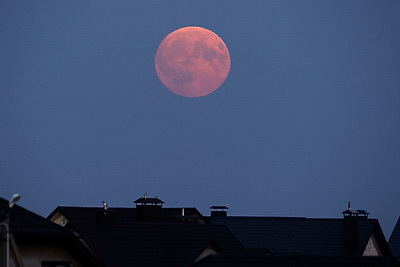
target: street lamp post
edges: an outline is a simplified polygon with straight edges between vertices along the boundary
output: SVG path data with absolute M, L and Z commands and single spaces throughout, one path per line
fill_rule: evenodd
M 2 222 L 1 224 L 0 222 L 0 232 L 2 236 L 2 243 L 3 241 L 3 234 L 2 229 L 5 228 L 5 234 L 6 238 L 5 240 L 6 244 L 5 245 L 6 249 L 5 253 L 1 253 L 3 254 L 2 257 L 1 266 L 4 266 L 9 267 L 9 254 L 10 256 L 9 249 L 10 242 L 9 237 L 9 227 L 7 223 L 6 222 Z M 2 252 L 4 252 L 3 250 Z
M 19 194 L 14 194 L 10 200 L 8 204 L 8 207 L 5 212 L 3 216 L 3 220 L 0 224 L 1 247 L 2 256 L 1 259 L 1 266 L 4 267 L 9 267 L 10 265 L 10 229 L 9 224 L 10 226 L 9 216 L 11 209 L 20 198 L 21 198 Z M 5 229 L 5 231 L 3 234 L 3 229 Z M 4 240 L 5 242 L 5 247 L 4 244 Z M 3 237 L 5 234 L 5 238 Z

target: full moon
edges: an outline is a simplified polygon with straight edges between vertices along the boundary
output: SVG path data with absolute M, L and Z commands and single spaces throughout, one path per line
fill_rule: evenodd
M 227 47 L 222 39 L 215 33 L 207 29 L 200 27 L 191 26 L 178 29 L 174 31 L 165 37 L 159 46 L 155 58 L 155 68 L 158 76 L 162 83 L 171 91 L 179 95 L 186 97 L 200 97 L 210 94 L 221 86 L 227 77 L 230 69 L 230 56 Z

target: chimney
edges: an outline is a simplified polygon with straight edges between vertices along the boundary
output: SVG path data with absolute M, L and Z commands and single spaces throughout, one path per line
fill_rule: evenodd
M 358 244 L 358 235 L 359 221 L 368 218 L 369 213 L 364 210 L 360 210 L 352 211 L 350 202 L 348 202 L 348 209 L 343 211 L 342 213 L 344 217 L 343 223 L 344 227 L 344 235 L 343 252 L 345 256 L 355 256 L 357 252 Z
M 211 211 L 211 217 L 227 217 L 227 211 L 228 207 L 224 206 L 212 206 L 210 207 Z
M 143 198 L 140 198 L 133 202 L 136 204 L 136 216 L 138 221 L 148 222 L 152 222 L 161 221 L 162 219 L 162 206 L 164 202 L 156 197 L 154 198 L 148 198 L 146 193 Z

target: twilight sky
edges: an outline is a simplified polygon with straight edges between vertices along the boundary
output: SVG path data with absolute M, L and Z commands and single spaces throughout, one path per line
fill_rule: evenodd
M 38 0 L 24 1 L 0 1 L 0 196 L 7 199 L 17 192 L 22 195 L 20 205 L 46 217 L 57 205 L 100 206 L 104 199 L 111 206 L 128 207 L 146 192 L 165 201 L 165 207 L 196 207 L 207 216 L 211 205 L 227 205 L 231 215 L 339 217 L 350 200 L 354 209 L 364 209 L 380 221 L 388 238 L 400 213 L 400 1 L 329 1 L 276 0 L 272 1 L 138 1 L 124 0 L 70 1 Z M 173 94 L 162 85 L 155 72 L 154 57 L 159 44 L 167 34 L 183 26 L 200 26 L 214 31 L 225 41 L 231 56 L 231 71 L 225 83 L 214 93 L 200 98 L 186 98 Z

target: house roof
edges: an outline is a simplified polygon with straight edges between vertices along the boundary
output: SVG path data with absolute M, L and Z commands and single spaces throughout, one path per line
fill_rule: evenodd
M 15 205 L 10 209 L 7 200 L 0 198 L 0 222 L 5 221 L 9 219 L 8 223 L 10 231 L 15 239 L 18 246 L 19 245 L 32 245 L 34 246 L 42 243 L 53 244 L 62 244 L 67 252 L 68 251 L 79 260 L 79 262 L 86 266 L 92 266 L 97 265 L 96 259 L 91 254 L 79 241 L 79 239 L 69 230 L 20 206 Z
M 8 201 L 0 197 L 0 212 L 1 222 L 8 215 L 10 222 L 9 224 L 10 230 L 16 238 L 74 238 L 70 232 L 56 224 L 18 205 L 14 205 L 12 209 L 9 210 Z
M 214 243 L 222 252 L 233 253 L 241 248 L 239 244 L 231 234 L 225 227 L 218 227 L 207 225 L 184 224 L 180 225 L 176 224 L 162 224 L 137 223 L 133 223 L 119 224 L 114 227 L 80 223 L 73 226 L 73 229 L 78 232 L 85 241 L 107 266 L 149 266 L 159 264 L 172 264 L 176 266 L 187 266 L 193 262 L 203 251 Z
M 102 214 L 105 210 L 103 208 L 95 207 L 80 207 L 58 206 L 47 218 L 52 218 L 56 213 L 60 213 L 64 215 L 69 221 L 74 222 L 95 222 L 98 218 L 98 214 Z M 160 222 L 174 222 L 181 221 L 184 219 L 191 219 L 196 221 L 199 223 L 204 223 L 204 218 L 202 214 L 195 208 L 188 207 L 190 208 L 165 208 L 160 209 L 161 214 L 160 218 Z M 108 208 L 106 212 L 114 213 L 115 221 L 122 222 L 132 222 L 138 220 L 138 213 L 136 208 Z M 184 209 L 184 216 L 182 216 L 182 210 Z
M 193 264 L 193 266 L 205 266 L 209 267 L 234 266 L 238 267 L 243 266 L 253 266 L 274 267 L 278 266 L 283 267 L 292 267 L 294 266 L 299 267 L 304 266 L 317 267 L 336 266 L 347 267 L 345 266 L 354 267 L 380 267 L 399 266 L 399 263 L 394 261 L 391 257 L 340 257 L 318 256 L 274 256 L 241 254 L 243 255 L 211 255 Z
M 400 259 L 400 217 L 399 217 L 395 226 L 389 239 L 388 243 L 391 250 L 393 254 L 393 256 L 397 258 L 398 259 Z
M 227 226 L 243 245 L 247 250 L 264 249 L 269 249 L 274 255 L 288 255 L 343 256 L 344 232 L 344 219 L 312 219 L 301 217 L 243 217 L 229 216 L 227 217 L 210 217 L 208 221 L 212 224 Z M 391 255 L 383 233 L 377 219 L 362 219 L 358 221 L 358 239 L 356 255 L 362 255 L 369 241 L 373 233 L 377 240 L 384 255 Z
M 141 266 L 164 265 L 188 266 L 206 249 L 210 247 L 222 253 L 229 253 L 244 252 L 243 248 L 239 242 L 225 226 L 193 223 L 187 223 L 176 220 L 182 209 L 162 209 L 165 216 L 161 222 L 137 222 L 136 217 L 136 208 L 118 208 L 105 210 L 101 208 L 59 207 L 48 217 L 54 216 L 58 213 L 63 215 L 68 221 L 66 226 L 76 232 L 106 266 Z M 104 223 L 98 218 L 112 214 L 113 220 Z M 193 215 L 197 213 L 197 209 L 185 208 L 185 214 Z

